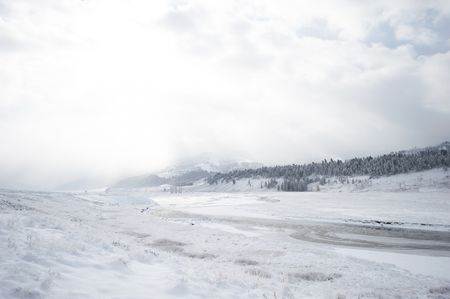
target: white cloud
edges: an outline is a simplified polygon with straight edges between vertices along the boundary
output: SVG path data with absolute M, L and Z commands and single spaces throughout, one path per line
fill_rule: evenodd
M 307 161 L 328 156 L 348 157 L 440 142 L 449 137 L 445 129 L 450 127 L 449 78 L 449 32 L 444 25 L 450 18 L 450 9 L 447 1 L 413 1 L 403 2 L 381 1 L 371 4 L 355 1 L 239 1 L 156 1 L 88 0 L 84 1 L 28 0 L 0 1 L 0 134 L 2 141 L 0 152 L 0 186 L 35 186 L 49 187 L 80 177 L 115 177 L 143 172 L 162 167 L 181 157 L 201 152 L 213 152 L 220 156 L 237 155 L 269 163 L 286 163 Z

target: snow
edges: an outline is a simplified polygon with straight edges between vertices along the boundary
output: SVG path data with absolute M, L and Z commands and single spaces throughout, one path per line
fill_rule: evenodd
M 341 184 L 336 177 L 331 179 L 332 183 L 325 186 L 320 186 L 323 191 L 346 192 L 427 192 L 450 192 L 450 172 L 440 168 L 424 171 L 393 175 L 394 176 L 384 176 L 376 178 L 369 178 L 368 176 L 354 177 L 355 178 L 350 177 L 349 180 L 362 181 L 359 183 L 357 182 L 353 184 Z
M 250 231 L 236 228 L 230 225 L 217 223 L 201 223 L 200 225 L 204 227 L 212 228 L 213 229 L 236 234 L 241 234 L 248 237 L 254 237 L 262 235 L 259 233 Z
M 209 153 L 205 153 L 194 158 L 189 161 L 182 162 L 177 165 L 168 168 L 156 174 L 162 177 L 168 178 L 179 175 L 194 171 L 202 170 L 210 172 L 223 172 L 221 173 L 242 169 L 251 169 L 258 168 L 263 166 L 263 164 L 249 160 L 243 159 L 234 159 L 222 160 L 214 159 Z
M 386 252 L 382 251 L 368 250 L 345 248 L 336 248 L 336 251 L 340 253 L 358 258 L 365 259 L 381 263 L 392 264 L 409 271 L 415 273 L 440 277 L 450 280 L 450 257 L 432 256 L 423 256 L 415 254 L 408 254 L 393 252 Z
M 448 192 L 377 193 L 373 192 L 357 193 L 203 192 L 172 194 L 155 190 L 117 190 L 113 192 L 59 193 L 0 190 L 0 298 L 270 298 L 450 298 L 450 278 L 437 267 L 449 259 L 450 207 Z M 379 245 L 384 257 L 373 257 L 372 253 L 360 254 L 348 251 L 367 250 L 367 241 Z M 397 262 L 397 254 L 409 254 L 412 258 L 403 264 Z M 410 261 L 419 261 L 421 270 L 408 268 Z M 379 236 L 381 241 L 363 239 L 366 233 L 373 237 Z M 396 224 L 378 224 L 374 220 L 400 222 Z M 345 234 L 353 234 L 351 239 L 346 239 Z M 405 241 L 394 233 L 401 233 Z
M 311 191 L 316 191 L 318 185 L 320 192 L 429 192 L 450 192 L 450 171 L 446 171 L 440 168 L 425 171 L 401 174 L 385 177 L 371 178 L 368 176 L 362 176 L 348 177 L 349 183 L 340 181 L 338 177 L 334 177 L 328 178 L 328 183 L 324 185 L 320 185 L 316 183 L 309 184 L 308 189 Z M 185 187 L 183 191 L 200 192 L 265 192 L 274 190 L 261 189 L 261 184 L 269 180 L 265 178 L 246 178 L 237 180 L 234 185 L 232 182 L 208 185 L 203 179 L 192 186 Z M 277 180 L 281 182 L 282 178 Z
M 362 223 L 369 221 L 399 222 L 390 226 L 406 226 L 424 229 L 431 228 L 435 230 L 450 230 L 450 205 L 449 194 L 445 192 L 421 193 L 382 193 L 376 192 L 354 193 L 295 192 L 235 193 L 206 192 L 198 193 L 187 193 L 174 196 L 159 196 L 154 199 L 161 205 L 182 211 L 198 214 L 232 217 L 236 216 L 291 220 L 311 220 L 318 219 L 322 221 L 346 223 Z

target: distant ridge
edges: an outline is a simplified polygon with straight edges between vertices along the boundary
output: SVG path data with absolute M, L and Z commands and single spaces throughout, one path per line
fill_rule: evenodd
M 242 169 L 254 169 L 262 166 L 263 164 L 246 160 L 214 160 L 206 154 L 202 154 L 194 159 L 181 163 L 157 173 L 148 174 L 126 178 L 117 182 L 110 187 L 115 188 L 135 188 L 154 187 L 166 184 L 182 186 L 186 186 L 191 185 L 200 180 L 209 178 L 213 174 L 221 172 L 225 172 Z
M 208 184 L 227 183 L 246 178 L 262 178 L 267 180 L 262 186 L 269 189 L 274 188 L 284 191 L 305 191 L 308 184 L 316 182 L 324 182 L 327 177 L 345 177 L 363 175 L 374 177 L 386 176 L 403 173 L 414 172 L 442 167 L 446 168 L 450 166 L 450 142 L 446 141 L 438 145 L 394 152 L 374 157 L 370 156 L 345 160 L 324 160 L 307 164 L 297 164 L 273 166 L 268 167 L 256 162 L 235 160 L 223 161 L 215 161 L 209 157 L 205 156 L 165 169 L 161 172 L 125 178 L 112 185 L 111 188 L 136 188 L 155 187 L 167 184 L 181 186 L 187 186 L 192 185 L 201 180 L 206 180 Z
M 297 164 L 266 167 L 262 167 L 255 169 L 245 169 L 211 175 L 208 179 L 209 184 L 227 183 L 246 178 L 263 178 L 267 180 L 261 186 L 269 189 L 274 188 L 283 191 L 306 191 L 308 184 L 318 182 L 325 184 L 326 178 L 333 177 L 343 177 L 367 175 L 373 177 L 388 176 L 397 174 L 427 170 L 442 167 L 446 169 L 450 166 L 450 142 L 446 141 L 438 145 L 422 148 L 395 152 L 374 157 L 370 156 L 361 158 L 354 158 L 343 161 L 330 159 L 330 160 L 325 159 L 320 162 L 315 162 L 307 164 Z

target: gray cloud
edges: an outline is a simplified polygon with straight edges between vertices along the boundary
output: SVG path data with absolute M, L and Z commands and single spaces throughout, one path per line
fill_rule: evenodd
M 439 53 L 444 53 L 450 50 L 450 16 L 441 13 L 435 9 L 424 9 L 424 11 L 418 11 L 416 15 L 403 15 L 399 18 L 382 21 L 370 29 L 366 37 L 367 43 L 379 43 L 390 48 L 395 48 L 404 45 L 409 44 L 413 46 L 418 55 L 431 55 Z
M 391 48 L 395 48 L 405 43 L 399 42 L 396 37 L 395 33 L 395 29 L 390 24 L 386 22 L 382 22 L 375 27 L 370 30 L 367 35 L 366 40 L 368 43 L 378 43 L 382 44 L 387 47 Z
M 0 51 L 8 52 L 15 51 L 19 51 L 25 48 L 25 46 L 18 40 L 4 33 L 2 34 L 0 31 Z
M 163 20 L 163 21 L 167 27 L 173 30 L 180 32 L 189 32 L 195 30 L 195 23 L 192 17 L 186 12 L 175 11 L 171 11 L 166 14 L 166 15 Z
M 338 32 L 335 32 L 330 26 L 327 21 L 328 20 L 320 19 L 315 19 L 311 24 L 307 24 L 299 28 L 296 32 L 299 37 L 313 37 L 326 40 L 337 40 L 339 37 Z

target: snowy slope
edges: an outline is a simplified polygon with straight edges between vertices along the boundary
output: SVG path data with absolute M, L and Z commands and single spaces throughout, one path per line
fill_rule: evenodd
M 390 176 L 385 176 L 376 178 L 362 177 L 351 177 L 348 179 L 349 183 L 342 183 L 336 178 L 332 178 L 328 184 L 324 186 L 319 186 L 320 189 L 324 191 L 351 192 L 367 192 L 371 191 L 384 192 L 450 192 L 450 171 L 446 171 L 441 168 L 434 169 L 420 172 L 415 172 Z
M 309 191 L 332 192 L 369 192 L 373 191 L 380 192 L 450 192 L 450 171 L 445 171 L 440 168 L 431 170 L 373 178 L 368 176 L 346 177 L 343 183 L 340 178 L 332 177 L 327 179 L 327 183 L 323 186 L 318 183 L 313 183 L 307 186 Z M 269 179 L 261 178 L 255 178 L 247 179 L 236 180 L 235 185 L 231 182 L 214 184 L 210 185 L 203 180 L 198 181 L 194 186 L 183 188 L 186 191 L 223 192 L 263 192 L 272 191 L 275 189 L 269 190 L 261 188 L 261 184 L 265 182 Z M 281 182 L 282 178 L 277 180 Z
M 339 200 L 331 193 L 313 193 L 322 197 L 308 197 L 306 192 L 301 201 L 292 193 L 268 193 L 263 197 L 255 193 L 193 193 L 178 195 L 161 192 L 89 193 L 72 194 L 0 190 L 0 298 L 250 298 L 447 298 L 450 294 L 449 281 L 439 277 L 413 273 L 393 265 L 353 258 L 336 251 L 333 245 L 315 244 L 298 239 L 295 234 L 297 230 L 292 223 L 302 218 L 329 219 L 337 212 L 344 217 L 370 218 L 378 214 L 375 201 L 377 195 L 360 202 L 357 196 Z M 405 208 L 411 209 L 411 220 L 448 224 L 450 210 L 445 195 L 437 195 L 429 200 L 430 209 L 423 209 L 426 199 L 421 197 L 411 201 L 387 194 L 383 203 L 391 202 L 389 210 L 384 210 L 384 218 L 401 219 Z

